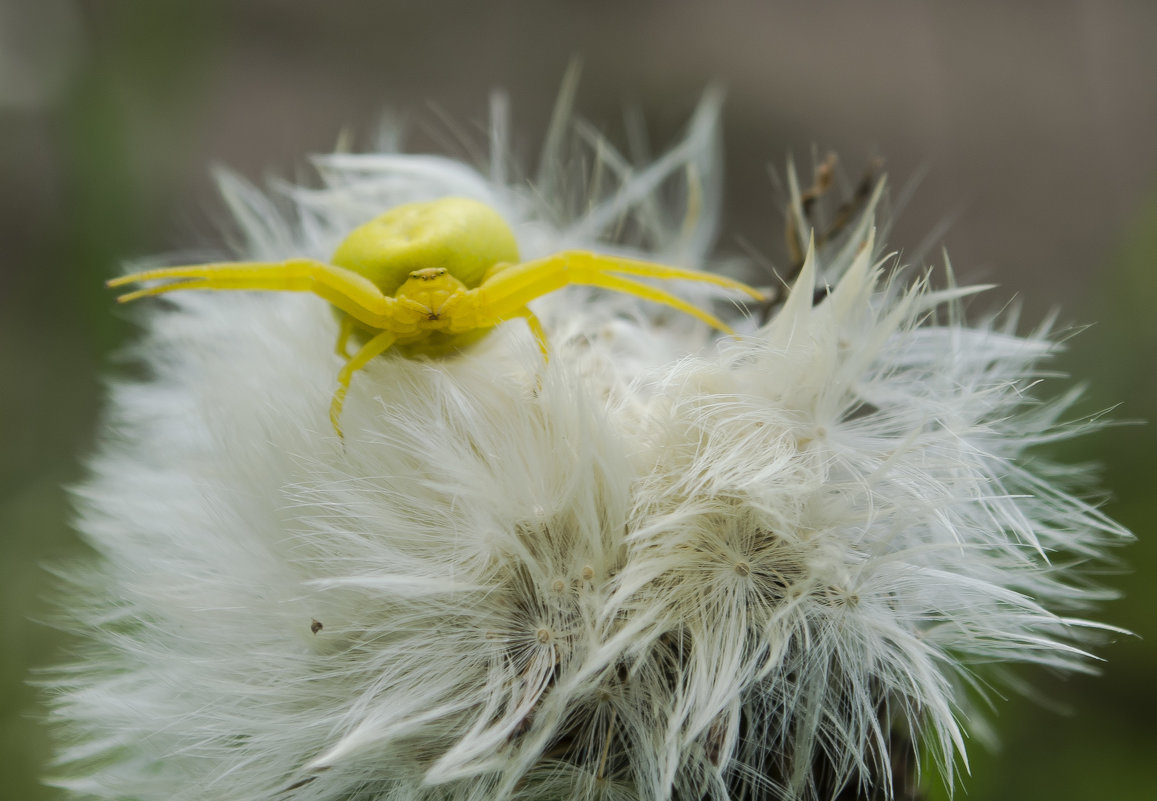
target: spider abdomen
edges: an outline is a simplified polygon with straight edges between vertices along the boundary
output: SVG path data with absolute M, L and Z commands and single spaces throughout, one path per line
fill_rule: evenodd
M 412 273 L 432 268 L 443 268 L 467 288 L 477 288 L 488 270 L 499 263 L 519 263 L 519 251 L 513 232 L 500 215 L 484 203 L 466 198 L 448 197 L 433 201 L 411 203 L 396 207 L 360 226 L 350 233 L 333 254 L 332 263 L 368 278 L 387 296 L 393 296 Z

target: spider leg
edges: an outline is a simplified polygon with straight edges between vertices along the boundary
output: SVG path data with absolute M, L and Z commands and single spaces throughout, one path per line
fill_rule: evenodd
M 716 317 L 673 295 L 655 287 L 616 274 L 636 275 L 644 277 L 701 281 L 742 291 L 757 299 L 763 299 L 762 293 L 737 281 L 708 273 L 579 251 L 568 251 L 543 259 L 512 266 L 495 273 L 477 289 L 479 313 L 497 320 L 518 316 L 530 301 L 570 284 L 592 285 L 621 292 L 666 305 L 689 314 L 726 333 L 732 333 L 731 328 Z
M 170 282 L 125 293 L 117 298 L 118 302 L 125 303 L 144 297 L 180 290 L 204 289 L 213 290 L 253 290 L 309 292 L 320 297 L 368 326 L 381 329 L 389 327 L 395 305 L 394 299 L 387 296 L 369 279 L 343 268 L 307 259 L 295 259 L 282 262 L 228 262 L 147 270 L 107 281 L 108 287 L 118 287 L 131 283 L 155 280 L 166 280 Z
M 516 315 L 525 318 L 530 329 L 535 338 L 536 342 L 545 361 L 549 361 L 548 343 L 545 331 L 540 321 L 534 313 L 527 307 L 523 307 Z
M 339 423 L 344 401 L 354 374 L 361 369 L 371 360 L 382 353 L 394 344 L 397 338 L 395 333 L 388 331 L 381 331 L 364 344 L 344 366 L 339 372 L 338 377 L 339 386 L 334 395 L 331 403 L 330 418 L 332 424 L 339 437 L 344 436 Z
M 335 347 L 335 351 L 337 355 L 343 358 L 349 358 L 348 347 L 349 340 L 354 330 L 354 318 L 347 314 L 341 317 L 338 338 Z

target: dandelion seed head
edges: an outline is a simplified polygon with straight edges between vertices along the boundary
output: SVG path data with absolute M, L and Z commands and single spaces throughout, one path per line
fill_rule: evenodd
M 114 383 L 106 434 L 76 495 L 79 526 L 98 555 L 71 574 L 73 622 L 85 635 L 82 657 L 52 682 L 63 733 L 58 783 L 84 798 L 199 799 L 821 799 L 845 788 L 896 794 L 895 752 L 929 750 L 951 782 L 989 662 L 1087 670 L 1092 623 L 1077 617 L 1106 595 L 1060 555 L 1091 563 L 1128 535 L 1098 510 L 1082 474 L 1024 455 L 1036 446 L 1095 426 L 1065 421 L 1074 393 L 1049 398 L 1037 384 L 1055 347 L 1047 327 L 1023 336 L 1008 315 L 966 323 L 962 305 L 977 289 L 901 280 L 873 238 L 873 198 L 842 244 L 811 251 L 788 295 L 765 326 L 735 315 L 741 338 L 716 342 L 703 326 L 623 296 L 572 288 L 534 302 L 553 346 L 547 365 L 520 323 L 505 324 L 458 356 L 441 359 L 375 358 L 351 386 L 339 440 L 324 413 L 333 390 L 335 317 L 316 297 L 182 292 L 148 314 L 138 354 L 152 372 L 146 381 Z M 278 185 L 267 195 L 228 173 L 219 177 L 248 259 L 325 258 L 352 227 L 400 203 L 457 195 L 485 201 L 510 223 L 526 258 L 580 247 L 705 268 L 718 222 L 717 97 L 707 97 L 681 142 L 650 164 L 635 166 L 570 116 L 563 102 L 540 172 L 524 183 L 495 124 L 488 172 L 449 159 L 391 153 L 318 157 L 320 188 Z M 573 172 L 574 152 L 594 153 L 599 180 Z M 691 300 L 710 305 L 711 293 L 692 287 Z

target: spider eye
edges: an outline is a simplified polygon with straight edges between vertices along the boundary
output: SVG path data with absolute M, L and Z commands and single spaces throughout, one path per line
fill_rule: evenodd
M 422 280 L 431 280 L 445 276 L 447 272 L 446 268 L 425 268 L 423 269 L 414 271 L 410 273 L 410 277 Z

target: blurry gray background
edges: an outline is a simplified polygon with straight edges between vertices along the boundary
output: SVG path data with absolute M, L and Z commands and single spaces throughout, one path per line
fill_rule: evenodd
M 1019 295 L 1030 324 L 1058 305 L 1067 324 L 1096 323 L 1074 340 L 1063 367 L 1090 383 L 1085 412 L 1120 404 L 1116 417 L 1155 420 L 1157 333 L 1151 321 L 1157 287 L 1157 3 L 1083 0 L 947 3 L 877 2 L 447 2 L 71 0 L 0 0 L 0 641 L 0 796 L 19 800 L 56 797 L 36 784 L 49 750 L 36 692 L 26 685 L 31 667 L 61 660 L 68 643 L 42 624 L 53 589 L 41 565 L 84 553 L 69 529 L 65 484 L 77 479 L 99 418 L 100 375 L 111 371 L 108 353 L 133 335 L 101 284 L 127 258 L 218 243 L 212 222 L 222 216 L 207 170 L 223 162 L 258 180 L 264 175 L 304 176 L 304 155 L 330 149 L 344 129 L 364 144 L 387 109 L 410 118 L 417 148 L 444 152 L 448 117 L 469 132 L 485 120 L 488 92 L 501 86 L 511 97 L 516 140 L 532 166 L 562 74 L 576 55 L 585 66 L 577 104 L 581 113 L 623 144 L 623 109 L 641 108 L 656 149 L 674 140 L 705 86 L 725 86 L 726 226 L 719 249 L 734 252 L 752 247 L 783 268 L 782 221 L 769 173 L 792 152 L 805 169 L 815 152 L 837 151 L 852 179 L 876 156 L 883 157 L 895 187 L 925 175 L 889 238 L 909 252 L 947 220 L 953 224 L 941 238 L 961 278 L 998 282 L 991 304 Z M 1105 677 L 1062 680 L 1027 673 L 1040 692 L 1067 705 L 1064 715 L 1012 698 L 994 713 L 1004 749 L 996 756 L 976 744 L 968 790 L 973 799 L 1157 798 L 1151 760 L 1157 752 L 1157 592 L 1152 479 L 1157 438 L 1150 426 L 1115 429 L 1065 448 L 1065 458 L 1099 460 L 1116 498 L 1109 509 L 1142 538 L 1123 554 L 1134 572 L 1108 578 L 1127 594 L 1102 617 L 1143 634 L 1105 647 Z

